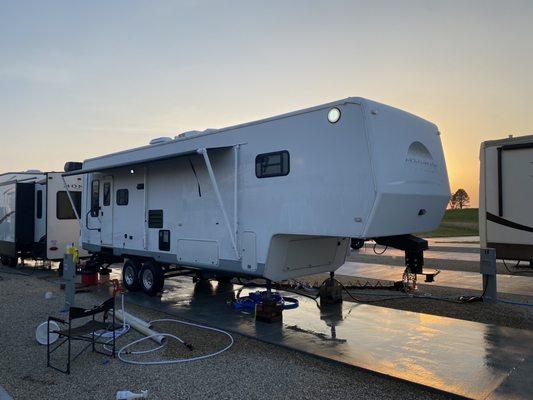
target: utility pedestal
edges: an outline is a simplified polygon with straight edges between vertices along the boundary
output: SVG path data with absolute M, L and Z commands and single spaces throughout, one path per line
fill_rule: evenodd
M 330 272 L 330 277 L 320 288 L 319 293 L 320 301 L 321 305 L 328 305 L 342 303 L 343 300 L 342 295 L 342 288 L 340 284 L 335 280 L 333 272 Z
M 65 254 L 64 258 L 63 267 L 63 281 L 65 285 L 65 304 L 64 309 L 67 310 L 71 307 L 75 307 L 75 296 L 76 286 L 75 288 L 76 280 L 76 265 L 73 260 L 73 254 Z
M 481 248 L 480 251 L 480 273 L 482 274 L 483 288 L 482 286 L 483 293 L 482 297 L 484 302 L 493 303 L 497 301 L 497 282 L 496 277 L 497 273 L 496 262 L 496 253 L 495 249 L 489 248 Z

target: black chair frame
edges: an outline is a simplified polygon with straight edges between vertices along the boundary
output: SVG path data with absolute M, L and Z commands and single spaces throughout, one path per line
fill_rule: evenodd
M 75 360 L 86 350 L 92 346 L 92 351 L 103 355 L 116 357 L 116 335 L 115 331 L 118 327 L 115 323 L 115 303 L 114 298 L 110 298 L 98 306 L 89 309 L 85 309 L 77 307 L 71 307 L 69 310 L 68 320 L 66 320 L 50 316 L 47 322 L 47 366 L 63 373 L 70 374 L 71 367 L 71 363 Z M 68 344 L 67 359 L 66 369 L 59 368 L 51 363 L 51 354 L 66 343 Z M 71 341 L 82 341 L 89 342 L 72 358 Z M 50 324 L 51 320 L 67 328 L 57 331 L 50 331 Z M 60 343 L 54 346 L 50 343 L 50 333 L 58 333 Z M 73 327 L 73 321 L 89 317 L 93 318 L 81 326 Z M 96 349 L 96 345 L 112 345 L 112 352 L 100 351 Z M 96 331 L 113 331 L 112 339 L 108 338 L 102 339 L 103 333 L 96 334 Z M 96 314 L 103 314 L 102 321 L 96 321 Z M 107 322 L 108 314 L 112 310 L 112 321 Z

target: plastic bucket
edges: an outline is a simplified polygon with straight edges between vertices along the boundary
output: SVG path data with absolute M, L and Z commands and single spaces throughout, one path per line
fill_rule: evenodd
M 47 328 L 48 322 L 42 322 L 37 328 L 35 334 L 36 339 L 39 344 L 43 345 L 47 345 Z M 59 334 L 51 331 L 56 331 L 61 330 L 59 326 L 55 321 L 50 321 L 50 345 L 59 339 Z

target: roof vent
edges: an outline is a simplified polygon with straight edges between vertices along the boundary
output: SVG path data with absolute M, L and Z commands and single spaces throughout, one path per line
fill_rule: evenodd
M 176 139 L 181 138 L 187 138 L 195 135 L 201 133 L 200 131 L 196 130 L 190 130 L 192 131 L 188 131 L 181 133 L 175 137 Z
M 33 169 L 29 169 L 24 172 L 26 173 L 28 173 L 39 174 L 43 172 L 41 170 Z
M 165 143 L 172 141 L 173 139 L 169 137 L 157 137 L 159 138 L 155 138 L 151 140 L 150 140 L 149 144 L 152 145 L 158 144 Z
M 81 162 L 77 162 L 69 161 L 70 162 L 66 162 L 64 166 L 64 172 L 70 172 L 82 169 L 83 164 Z

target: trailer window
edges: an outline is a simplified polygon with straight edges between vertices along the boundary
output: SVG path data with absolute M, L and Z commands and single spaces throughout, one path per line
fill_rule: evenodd
M 57 219 L 61 220 L 76 219 L 76 215 L 73 209 L 66 191 L 59 191 L 56 195 L 56 215 Z M 77 212 L 79 216 L 81 212 L 81 192 L 70 192 L 71 197 Z
M 111 188 L 111 183 L 109 182 L 104 182 L 103 189 L 103 206 L 110 206 Z
M 129 193 L 128 189 L 119 189 L 116 194 L 117 200 L 117 205 L 121 206 L 125 206 L 128 205 L 129 199 Z
M 97 217 L 100 207 L 99 201 L 100 187 L 100 181 L 98 180 L 93 180 L 91 186 L 91 216 L 93 217 Z
M 256 178 L 266 178 L 280 176 L 285 176 L 289 174 L 290 168 L 290 158 L 289 151 L 283 151 L 261 154 L 257 155 L 255 160 L 256 168 Z
M 43 192 L 42 190 L 38 190 L 37 192 L 36 217 L 38 219 L 42 219 L 43 209 Z

